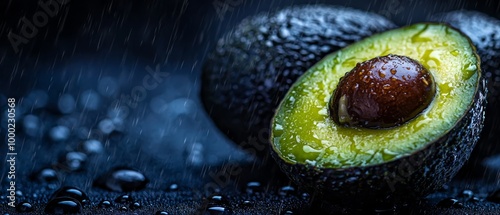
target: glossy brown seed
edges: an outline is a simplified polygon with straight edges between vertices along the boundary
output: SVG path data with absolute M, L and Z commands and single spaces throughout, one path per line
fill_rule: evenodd
M 435 94 L 435 86 L 434 79 L 429 71 L 420 64 L 419 62 L 408 57 L 395 55 L 388 55 L 386 56 L 378 57 L 359 63 L 341 79 L 330 100 L 330 115 L 336 123 L 345 126 L 354 127 L 377 128 L 386 128 L 400 125 L 410 120 L 422 112 L 431 102 Z

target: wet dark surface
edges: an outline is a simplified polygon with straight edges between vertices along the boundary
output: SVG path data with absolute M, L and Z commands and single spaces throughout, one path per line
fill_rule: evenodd
M 497 214 L 500 210 L 500 155 L 499 147 L 485 141 L 481 151 L 447 187 L 422 199 L 396 206 L 388 205 L 366 211 L 359 208 L 343 208 L 316 198 L 313 193 L 304 193 L 298 185 L 292 184 L 271 161 L 251 157 L 240 150 L 217 130 L 201 106 L 199 94 L 201 64 L 206 54 L 215 44 L 218 38 L 247 16 L 260 12 L 275 11 L 287 5 L 323 2 L 365 10 L 384 15 L 398 25 L 424 21 L 434 14 L 463 8 L 482 11 L 491 16 L 500 18 L 500 3 L 493 1 L 373 1 L 369 2 L 347 1 L 180 1 L 121 2 L 117 1 L 72 1 L 59 8 L 57 13 L 43 25 L 43 17 L 39 18 L 38 32 L 25 43 L 19 44 L 17 54 L 8 38 L 9 31 L 20 35 L 23 17 L 31 19 L 43 9 L 36 1 L 2 1 L 0 8 L 0 84 L 1 136 L 6 136 L 7 120 L 7 98 L 16 98 L 16 209 L 8 206 L 9 164 L 5 158 L 0 168 L 0 214 L 16 214 L 24 211 L 31 214 L 42 214 L 47 210 L 79 211 L 83 214 L 272 214 L 350 213 L 393 214 L 395 209 L 398 213 L 429 214 Z M 65 186 L 72 186 L 83 192 L 90 200 L 84 205 L 74 191 L 55 194 L 58 189 Z M 498 120 L 491 120 L 490 139 L 498 139 Z M 8 152 L 6 137 L 0 146 L 1 158 Z M 130 172 L 114 174 L 117 168 L 129 168 Z M 458 201 L 463 207 L 454 203 L 450 204 L 450 197 Z M 228 7 L 224 10 L 219 6 L 225 2 Z

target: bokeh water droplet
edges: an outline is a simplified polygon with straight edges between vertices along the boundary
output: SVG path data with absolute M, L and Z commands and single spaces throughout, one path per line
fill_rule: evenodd
M 73 96 L 68 94 L 64 94 L 60 96 L 58 102 L 58 108 L 60 112 L 64 114 L 68 114 L 72 113 L 75 109 L 76 108 L 76 104 L 75 100 Z
M 49 135 L 53 141 L 63 141 L 69 138 L 70 134 L 70 129 L 65 126 L 60 125 L 54 127 L 50 130 Z
M 101 104 L 101 99 L 100 95 L 96 92 L 92 90 L 86 90 L 80 95 L 79 102 L 80 107 L 84 110 L 98 110 Z
M 83 151 L 88 154 L 99 154 L 103 152 L 104 150 L 104 148 L 101 142 L 97 140 L 93 139 L 91 139 L 83 142 L 81 146 Z

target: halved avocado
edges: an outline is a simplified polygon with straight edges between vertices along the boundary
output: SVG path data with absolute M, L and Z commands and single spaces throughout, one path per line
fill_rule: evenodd
M 453 177 L 467 159 L 477 141 L 483 125 L 486 90 L 484 81 L 481 75 L 480 62 L 474 47 L 466 36 L 448 25 L 426 23 L 413 25 L 381 33 L 365 39 L 329 55 L 309 69 L 291 88 L 282 101 L 272 122 L 271 144 L 274 157 L 287 175 L 298 184 L 307 189 L 317 192 L 338 203 L 356 203 L 378 200 L 387 201 L 397 196 L 400 199 L 423 196 L 439 188 Z M 394 112 L 406 118 L 400 121 L 389 121 L 387 117 L 368 119 L 368 122 L 388 122 L 380 124 L 364 123 L 353 115 L 348 102 L 331 98 L 338 91 L 351 88 L 345 86 L 351 86 L 356 89 L 371 89 L 382 94 L 369 94 L 385 101 L 363 109 L 377 108 L 384 111 L 387 107 L 398 108 L 398 104 L 417 103 L 426 107 L 416 107 L 417 113 L 411 112 L 414 116 L 406 117 L 404 112 Z M 412 67 L 400 61 L 408 59 L 424 74 L 430 73 L 435 89 L 430 102 L 426 103 L 418 100 L 404 101 L 415 97 L 400 96 L 395 98 L 397 103 L 391 106 L 384 103 L 391 94 L 381 89 L 387 85 L 376 82 L 395 78 L 401 69 L 412 70 Z M 404 66 L 366 82 L 364 75 L 351 80 L 351 76 L 365 68 L 365 74 L 381 74 L 374 62 L 386 62 L 379 68 L 385 68 L 391 61 L 391 56 L 400 56 L 393 59 L 396 66 Z M 346 125 L 335 120 L 336 113 L 332 113 L 332 107 L 339 106 L 343 113 L 354 122 Z M 392 86 L 403 95 L 412 94 L 411 88 L 397 88 L 399 83 Z M 363 93 L 346 93 L 348 100 L 365 96 L 367 91 Z M 366 101 L 363 105 L 372 104 Z
M 264 13 L 245 19 L 233 30 L 229 32 L 219 40 L 214 50 L 208 55 L 203 67 L 201 91 L 201 97 L 205 108 L 219 129 L 236 143 L 248 149 L 256 148 L 263 155 L 267 155 L 270 122 L 279 103 L 290 87 L 305 71 L 328 54 L 359 40 L 376 33 L 391 29 L 395 27 L 394 23 L 379 15 L 344 7 L 321 5 L 305 5 L 286 8 L 273 13 Z

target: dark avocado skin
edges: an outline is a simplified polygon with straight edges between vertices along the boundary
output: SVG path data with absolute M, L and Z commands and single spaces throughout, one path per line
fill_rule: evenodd
M 233 30 L 220 39 L 212 53 L 208 55 L 203 67 L 201 97 L 205 108 L 220 130 L 239 145 L 253 145 L 263 156 L 267 153 L 264 149 L 267 145 L 269 125 L 275 109 L 287 91 L 297 78 L 301 75 L 310 67 L 328 54 L 363 38 L 395 27 L 393 23 L 378 15 L 343 7 L 314 5 L 308 6 L 290 7 L 277 12 L 258 15 L 244 20 Z M 249 142 L 249 137 L 258 137 L 258 141 Z
M 498 120 L 500 117 L 500 29 L 500 20 L 494 18 L 480 12 L 460 10 L 435 15 L 430 19 L 433 21 L 445 22 L 457 28 L 470 37 L 471 41 L 477 47 L 477 52 L 481 59 L 481 64 L 483 75 L 488 80 L 488 92 L 485 125 L 481 136 L 480 141 L 471 156 L 471 160 L 467 166 L 471 166 L 471 168 L 464 168 L 464 172 L 475 171 L 485 171 L 481 167 L 480 162 L 489 155 L 500 153 L 500 138 L 496 137 L 500 130 L 500 126 L 498 126 Z
M 299 163 L 293 164 L 285 161 L 273 150 L 269 150 L 281 168 L 293 181 L 306 189 L 319 195 L 329 202 L 344 205 L 350 207 L 358 207 L 362 205 L 369 207 L 384 203 L 405 201 L 424 196 L 440 188 L 454 177 L 462 166 L 469 158 L 471 152 L 478 141 L 483 126 L 487 89 L 485 80 L 481 78 L 474 100 L 470 108 L 460 121 L 446 134 L 434 142 L 408 156 L 386 163 L 363 167 L 356 167 L 340 169 L 317 168 Z

